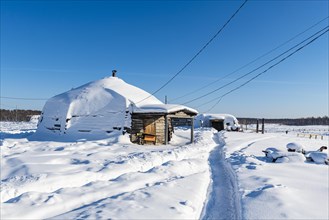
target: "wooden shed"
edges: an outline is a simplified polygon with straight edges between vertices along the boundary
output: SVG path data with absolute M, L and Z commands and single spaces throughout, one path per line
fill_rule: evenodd
M 193 126 L 194 116 L 197 115 L 197 111 L 193 109 L 181 105 L 165 104 L 158 104 L 154 105 L 146 105 L 139 108 L 134 109 L 132 113 L 131 120 L 131 141 L 134 143 L 138 143 L 139 140 L 142 139 L 143 143 L 149 143 L 158 145 L 163 144 L 167 144 L 171 140 L 175 122 L 181 125 L 187 125 L 191 127 L 191 141 L 193 141 Z

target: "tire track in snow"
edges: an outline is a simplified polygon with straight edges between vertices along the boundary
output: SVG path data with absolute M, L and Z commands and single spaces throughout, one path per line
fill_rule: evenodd
M 242 219 L 242 213 L 240 197 L 235 173 L 231 166 L 225 159 L 225 154 L 223 151 L 223 147 L 225 144 L 224 139 L 221 137 L 222 133 L 218 133 L 213 137 L 214 141 L 218 143 L 218 146 L 213 149 L 210 153 L 209 159 L 208 159 L 211 170 L 212 176 L 212 181 L 209 187 L 208 192 L 208 200 L 205 205 L 202 212 L 201 218 L 202 220 L 215 219 Z

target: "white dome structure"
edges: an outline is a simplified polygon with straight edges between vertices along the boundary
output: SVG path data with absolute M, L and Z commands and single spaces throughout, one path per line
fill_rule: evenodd
M 218 130 L 238 131 L 241 127 L 236 117 L 230 114 L 199 114 L 195 119 L 196 128 L 197 127 L 213 127 Z
M 108 77 L 103 79 L 88 83 L 82 86 L 50 98 L 46 103 L 43 109 L 35 136 L 39 139 L 46 138 L 54 135 L 60 137 L 69 137 L 69 139 L 88 138 L 90 135 L 95 138 L 103 137 L 115 130 L 121 130 L 125 127 L 130 127 L 131 123 L 131 119 L 130 114 L 133 108 L 138 108 L 144 105 L 164 105 L 161 101 L 143 90 L 131 85 L 116 77 Z

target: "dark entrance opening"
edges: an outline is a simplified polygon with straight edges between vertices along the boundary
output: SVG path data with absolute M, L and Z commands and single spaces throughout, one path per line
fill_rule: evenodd
M 211 120 L 211 126 L 217 130 L 218 131 L 224 130 L 224 120 Z

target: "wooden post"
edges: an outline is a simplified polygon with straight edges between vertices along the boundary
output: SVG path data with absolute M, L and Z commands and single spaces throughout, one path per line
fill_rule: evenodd
M 256 127 L 256 133 L 260 132 L 259 131 L 259 120 L 257 118 Z
M 165 137 L 165 145 L 169 144 L 168 143 L 168 117 L 166 113 L 165 118 L 165 129 L 164 133 Z
M 194 143 L 194 117 L 191 117 L 191 143 Z
M 262 122 L 262 134 L 264 134 L 264 127 L 265 119 L 263 117 Z

